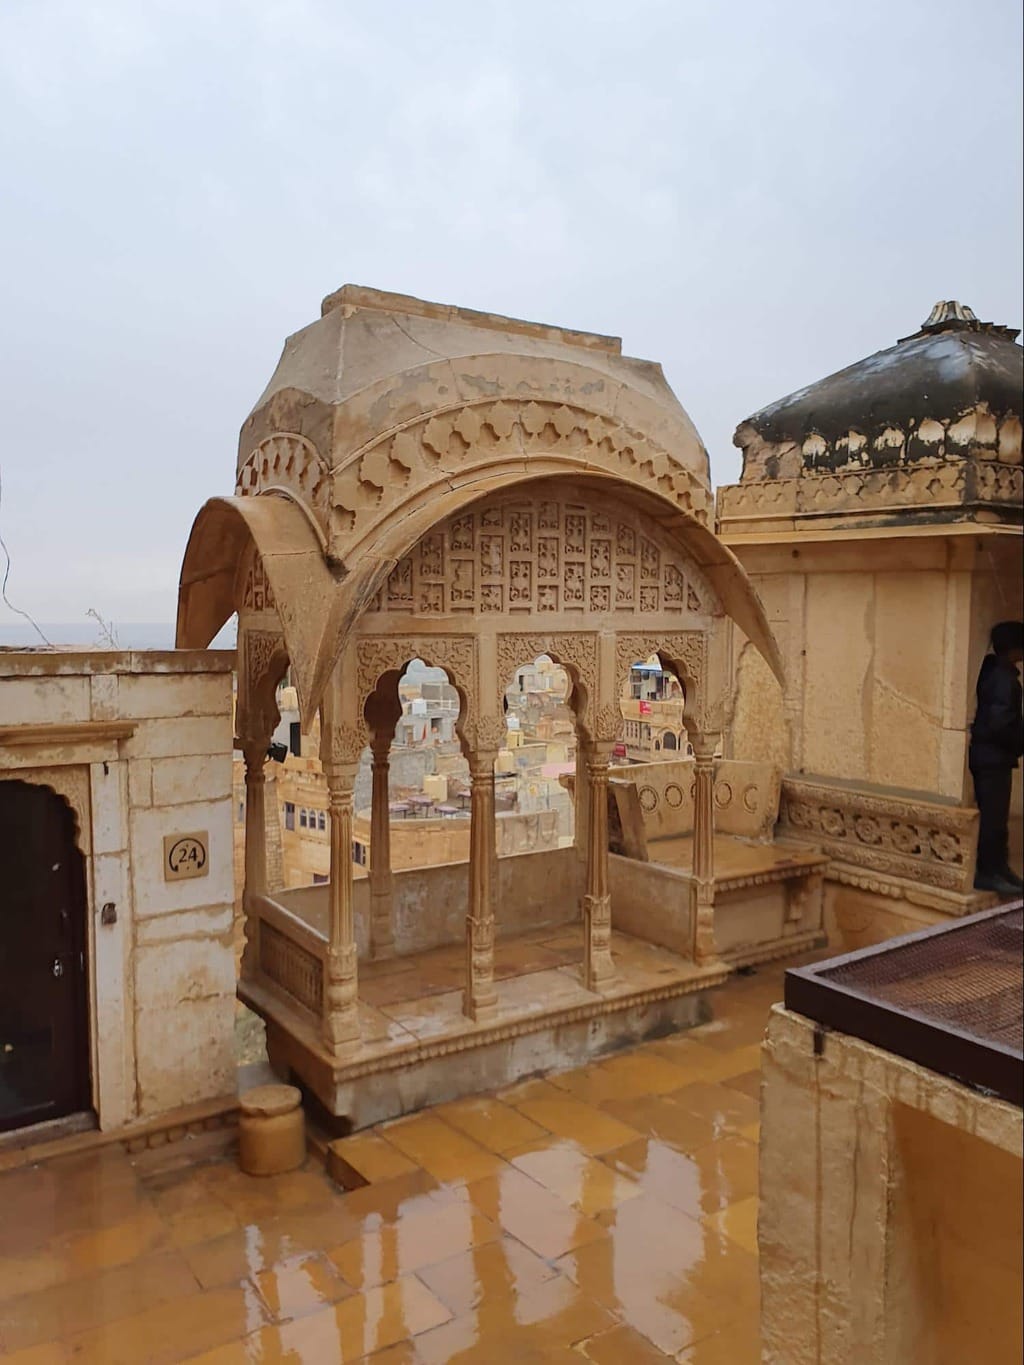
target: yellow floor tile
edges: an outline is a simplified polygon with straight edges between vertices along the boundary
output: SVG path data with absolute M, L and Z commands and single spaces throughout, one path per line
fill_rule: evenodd
M 69 1359 L 65 1346 L 58 1342 L 48 1342 L 40 1345 L 3 1353 L 2 1358 L 4 1365 L 66 1365 Z
M 433 1265 L 421 1268 L 416 1274 L 438 1298 L 457 1316 L 465 1316 L 483 1300 L 503 1297 L 517 1299 L 558 1274 L 552 1266 L 518 1241 L 508 1236 L 503 1236 L 498 1240 L 488 1242 Z
M 491 1152 L 502 1154 L 547 1136 L 546 1131 L 514 1108 L 493 1097 L 482 1096 L 469 1098 L 440 1106 L 432 1112 L 437 1116 Z
M 631 1178 L 646 1193 L 698 1219 L 755 1194 L 758 1187 L 758 1152 L 755 1146 L 739 1136 L 729 1135 L 686 1154 L 655 1139 L 643 1139 L 607 1155 L 603 1160 L 617 1171 Z
M 754 1195 L 734 1203 L 707 1217 L 706 1222 L 754 1256 L 758 1254 L 757 1234 L 758 1198 Z
M 506 1165 L 498 1176 L 487 1178 L 467 1187 L 467 1196 L 474 1208 L 541 1257 L 549 1261 L 574 1248 L 606 1236 L 601 1226 L 511 1166 Z
M 96 1275 L 82 1276 L 27 1296 L 10 1300 L 0 1308 L 0 1342 L 9 1351 L 64 1338 L 138 1312 L 143 1309 L 170 1299 L 180 1299 L 198 1291 L 195 1280 L 183 1258 L 174 1252 L 147 1257 Z
M 715 1023 L 550 1078 L 525 1080 L 496 1094 L 452 1102 L 337 1142 L 357 1187 L 340 1191 L 314 1163 L 284 1176 L 253 1180 L 215 1153 L 190 1169 L 161 1151 L 154 1162 L 109 1149 L 0 1174 L 0 1357 L 14 1365 L 109 1365 L 203 1360 L 208 1365 L 371 1359 L 374 1365 L 643 1365 L 672 1358 L 691 1365 L 745 1365 L 758 1359 L 757 1176 L 761 1035 L 772 1000 L 781 997 L 782 968 L 772 968 L 715 992 Z M 457 946 L 434 953 L 424 967 L 423 986 L 451 993 L 455 1023 L 470 1028 L 447 981 L 463 979 L 463 949 Z M 517 965 L 541 964 L 548 979 L 560 939 L 547 930 L 515 950 Z M 371 975 L 383 998 L 399 968 L 380 964 Z M 642 969 L 643 945 L 615 940 L 615 951 L 633 953 Z M 502 982 L 502 991 L 526 989 L 522 977 Z M 580 930 L 562 936 L 576 953 Z M 563 988 L 579 989 L 560 967 Z
M 417 1170 L 398 1178 L 342 1194 L 331 1193 L 319 1211 L 284 1214 L 260 1220 L 212 1241 L 183 1249 L 183 1254 L 203 1288 L 235 1283 L 297 1256 L 324 1250 L 357 1238 L 366 1226 L 380 1226 L 434 1205 L 441 1194 L 436 1181 L 424 1171 Z
M 288 1364 L 333 1365 L 358 1360 L 445 1323 L 452 1315 L 416 1277 L 410 1276 L 350 1297 L 319 1312 L 279 1325 L 265 1327 L 242 1342 L 197 1358 L 191 1365 L 280 1365 Z
M 387 1141 L 436 1179 L 448 1183 L 467 1183 L 495 1173 L 502 1164 L 501 1159 L 436 1117 L 424 1114 L 387 1125 L 381 1132 Z
M 608 1209 L 642 1192 L 640 1185 L 630 1174 L 588 1155 L 573 1143 L 560 1139 L 550 1138 L 517 1153 L 507 1155 L 511 1164 L 570 1205 L 589 1215 Z
M 558 1267 L 585 1292 L 662 1351 L 672 1355 L 725 1325 L 750 1305 L 750 1284 L 739 1275 L 741 1294 L 732 1300 L 723 1289 L 727 1268 L 720 1237 L 699 1222 L 647 1195 L 627 1201 L 606 1216 L 608 1237 L 578 1248 L 557 1261 Z M 741 1267 L 745 1253 L 736 1249 L 735 1260 Z M 756 1284 L 756 1262 L 746 1257 L 753 1264 Z
M 385 1226 L 365 1228 L 359 1238 L 332 1249 L 328 1254 L 332 1263 L 348 1283 L 360 1290 L 395 1279 L 499 1238 L 501 1229 L 476 1211 L 468 1200 L 443 1205 Z
M 641 1134 L 603 1111 L 562 1094 L 555 1098 L 541 1098 L 528 1100 L 518 1106 L 521 1112 L 541 1126 L 557 1136 L 572 1141 L 588 1154 L 595 1155 L 626 1144 Z
M 251 1284 L 193 1294 L 186 1300 L 169 1302 L 70 1338 L 68 1344 L 71 1357 L 78 1365 L 137 1365 L 143 1361 L 148 1365 L 175 1365 L 203 1351 L 237 1340 L 256 1329 L 268 1318 L 255 1287 Z
M 710 1117 L 684 1109 L 674 1102 L 672 1097 L 655 1096 L 620 1102 L 612 1102 L 603 1106 L 606 1112 L 617 1118 L 638 1133 L 686 1152 L 694 1151 L 714 1140 L 716 1135 L 715 1125 Z
M 596 1365 L 654 1365 L 674 1358 L 660 1350 L 631 1327 L 619 1325 L 606 1332 L 599 1334 L 580 1344 L 577 1349 L 584 1360 L 592 1362 Z
M 712 1125 L 713 1135 L 717 1138 L 729 1132 L 738 1132 L 741 1128 L 759 1120 L 760 1109 L 757 1101 L 721 1083 L 715 1084 L 696 1082 L 677 1091 L 666 1099 L 688 1114 L 706 1119 Z
M 761 1365 L 761 1341 L 759 1319 L 757 1315 L 751 1315 L 725 1327 L 711 1336 L 703 1338 L 685 1350 L 678 1358 L 682 1365 Z
M 425 1365 L 445 1365 L 457 1361 L 462 1365 L 551 1365 L 581 1365 L 579 1355 L 572 1352 L 573 1343 L 613 1327 L 613 1317 L 566 1279 L 558 1275 L 519 1296 L 487 1296 L 470 1312 L 422 1336 L 416 1341 L 417 1359 Z
M 667 1061 L 685 1074 L 684 1084 L 697 1080 L 715 1082 L 728 1079 L 747 1071 L 761 1069 L 761 1046 L 757 1043 L 726 1051 L 720 1051 L 704 1045 L 691 1037 L 688 1031 L 672 1037 L 645 1044 L 642 1050 Z
M 256 1276 L 255 1283 L 272 1319 L 279 1322 L 308 1314 L 351 1295 L 354 1291 L 338 1274 L 326 1256 L 316 1253 L 298 1257 L 278 1264 Z
M 761 1074 L 760 1069 L 754 1069 L 732 1076 L 722 1078 L 724 1084 L 745 1094 L 759 1103 L 761 1092 Z
M 364 1180 L 369 1183 L 384 1181 L 417 1169 L 415 1163 L 382 1137 L 371 1131 L 333 1141 L 330 1145 L 332 1154 L 345 1163 Z
M 647 1055 L 638 1050 L 623 1053 L 598 1064 L 598 1069 L 611 1078 L 613 1082 L 622 1092 L 620 1097 L 625 1098 L 631 1092 L 638 1095 L 658 1095 L 673 1091 L 688 1083 L 691 1078 L 684 1069 L 672 1062 L 656 1055 Z

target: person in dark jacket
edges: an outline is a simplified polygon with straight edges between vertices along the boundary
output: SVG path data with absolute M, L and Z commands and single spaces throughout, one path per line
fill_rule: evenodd
M 979 816 L 979 840 L 974 888 L 1009 895 L 1021 892 L 1024 882 L 1008 865 L 1009 813 L 1013 772 L 1024 752 L 1024 695 L 1016 666 L 1024 659 L 1024 622 L 1010 621 L 997 624 L 991 632 L 992 653 L 984 656 L 977 683 L 977 708 L 971 731 L 969 758 Z

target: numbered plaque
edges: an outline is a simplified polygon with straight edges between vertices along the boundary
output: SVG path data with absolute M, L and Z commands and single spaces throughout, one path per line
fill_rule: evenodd
M 164 836 L 163 843 L 163 860 L 164 880 L 171 881 L 199 877 L 208 875 L 208 831 L 187 833 Z

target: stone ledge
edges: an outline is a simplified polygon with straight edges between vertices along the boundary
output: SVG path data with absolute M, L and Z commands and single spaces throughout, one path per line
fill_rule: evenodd
M 221 1098 L 193 1104 L 107 1132 L 94 1129 L 36 1142 L 31 1141 L 32 1129 L 27 1129 L 7 1136 L 14 1139 L 9 1147 L 0 1144 L 0 1173 L 61 1157 L 94 1151 L 117 1144 L 130 1154 L 219 1129 L 233 1129 L 238 1120 L 238 1095 L 229 1095 Z

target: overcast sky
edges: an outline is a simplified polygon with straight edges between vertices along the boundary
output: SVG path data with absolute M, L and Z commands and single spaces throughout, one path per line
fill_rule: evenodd
M 751 410 L 913 332 L 938 298 L 960 298 L 986 320 L 1021 324 L 1020 7 L 1016 0 L 729 0 L 589 0 L 464 0 L 0 0 L 0 347 L 2 396 L 0 529 L 14 558 L 8 595 L 42 621 L 79 621 L 90 606 L 118 622 L 173 620 L 179 564 L 194 514 L 208 496 L 232 491 L 238 428 L 272 372 L 285 336 L 318 317 L 321 296 L 350 281 L 621 337 L 627 353 L 657 360 L 709 446 L 715 483 L 733 482 L 740 470 L 731 432 Z

